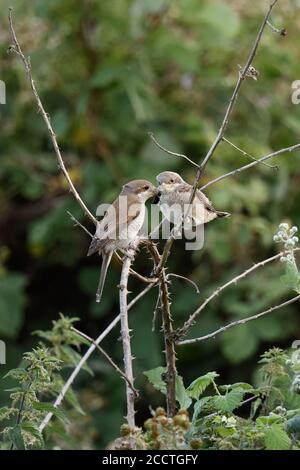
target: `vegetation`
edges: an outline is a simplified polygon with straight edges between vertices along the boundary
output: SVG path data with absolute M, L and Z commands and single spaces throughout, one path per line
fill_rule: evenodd
M 113 200 L 125 180 L 142 177 L 154 181 L 156 174 L 166 169 L 177 171 L 192 183 L 196 172 L 185 160 L 162 153 L 147 136 L 150 130 L 165 147 L 200 161 L 214 139 L 239 71 L 238 65 L 244 63 L 265 10 L 264 2 L 227 1 L 183 0 L 171 3 L 165 0 L 137 1 L 119 0 L 117 10 L 113 2 L 38 1 L 24 4 L 12 1 L 19 39 L 30 58 L 38 90 L 49 112 L 69 172 L 84 201 L 94 214 L 99 203 Z M 7 359 L 0 391 L 3 448 L 35 448 L 44 446 L 66 448 L 103 448 L 117 437 L 125 413 L 124 383 L 96 351 L 75 384 L 77 399 L 72 389 L 67 393 L 65 409 L 53 409 L 53 401 L 82 353 L 78 348 L 89 343 L 71 329 L 75 317 L 80 318 L 79 328 L 95 338 L 118 311 L 119 266 L 115 262 L 108 276 L 105 293 L 100 306 L 93 301 L 99 274 L 99 260 L 85 258 L 89 239 L 79 228 L 73 228 L 67 210 L 83 223 L 87 223 L 58 170 L 48 136 L 34 104 L 19 59 L 5 53 L 11 43 L 6 8 L 1 9 L 1 79 L 6 83 L 6 105 L 0 105 L 1 146 L 0 182 L 0 336 L 7 344 Z M 140 447 L 261 448 L 299 448 L 299 356 L 288 351 L 299 330 L 298 302 L 281 311 L 231 329 L 213 339 L 178 349 L 177 399 L 182 410 L 172 419 L 157 407 L 162 404 L 163 380 L 162 338 L 159 330 L 152 332 L 152 316 L 158 295 L 154 288 L 130 312 L 136 385 L 139 390 L 137 443 Z M 283 264 L 273 263 L 226 290 L 210 304 L 193 327 L 193 337 L 209 334 L 220 326 L 253 315 L 285 300 L 290 289 L 299 294 L 299 276 L 295 258 L 295 242 L 288 226 L 299 222 L 299 151 L 269 162 L 279 170 L 261 165 L 208 188 L 207 194 L 217 207 L 233 214 L 230 220 L 215 221 L 206 227 L 204 249 L 186 254 L 179 240 L 169 260 L 169 272 L 179 273 L 193 280 L 199 286 L 200 294 L 182 280 L 174 278 L 170 289 L 175 328 L 180 327 L 192 312 L 215 289 L 259 261 L 276 253 L 272 237 L 279 222 L 284 221 L 274 242 L 284 242 Z M 289 33 L 284 37 L 267 28 L 254 64 L 259 73 L 257 81 L 246 79 L 228 130 L 228 138 L 255 158 L 298 142 L 300 107 L 291 103 L 291 83 L 299 78 L 299 27 L 294 0 L 279 1 L 271 22 Z M 223 141 L 207 168 L 202 184 L 245 163 L 250 159 Z M 105 348 L 119 365 L 123 360 L 117 327 L 106 340 Z M 151 274 L 152 266 L 143 250 L 133 268 L 146 276 Z M 56 417 L 41 436 L 38 424 L 51 409 Z M 115 446 L 126 446 L 129 432 L 125 425 Z M 136 294 L 142 289 L 139 279 L 130 278 L 130 290 Z M 38 330 L 44 344 L 37 345 L 31 331 Z M 274 345 L 264 356 L 257 372 L 257 357 Z M 149 403 L 156 411 L 149 422 Z M 53 330 L 45 332 L 53 320 Z

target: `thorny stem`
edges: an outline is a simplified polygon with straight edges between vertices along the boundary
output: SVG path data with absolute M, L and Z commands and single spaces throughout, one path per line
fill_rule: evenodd
M 128 384 L 134 393 L 137 398 L 138 396 L 138 392 L 134 387 L 130 380 L 129 379 L 113 360 L 100 345 L 96 343 L 93 339 L 86 334 L 82 332 L 74 327 L 71 327 L 71 330 L 75 332 L 75 333 L 89 341 L 90 343 L 95 345 L 96 347 L 100 352 L 107 360 L 110 364 L 121 376 Z
M 133 370 L 132 363 L 133 358 L 131 350 L 130 332 L 128 322 L 128 308 L 127 304 L 128 284 L 128 280 L 131 263 L 131 259 L 135 251 L 131 250 L 125 258 L 124 258 L 119 287 L 120 316 L 121 328 L 121 333 L 123 348 L 124 371 L 126 376 L 132 385 L 134 384 Z M 129 427 L 133 429 L 135 428 L 135 395 L 132 389 L 126 381 L 126 391 L 127 413 L 126 419 Z
M 269 263 L 274 261 L 280 258 L 286 254 L 286 251 L 283 251 L 273 256 L 255 264 L 245 271 L 237 276 L 236 276 L 221 286 L 220 286 L 206 299 L 202 303 L 189 317 L 185 322 L 181 328 L 177 329 L 175 333 L 176 341 L 177 343 L 183 337 L 187 334 L 190 329 L 195 323 L 197 319 L 201 312 L 205 309 L 207 305 L 223 291 L 230 286 L 234 284 L 236 285 L 240 280 L 246 277 L 254 271 L 259 268 L 264 266 Z M 300 250 L 300 248 L 293 249 L 295 252 Z
M 32 92 L 37 104 L 39 110 L 42 116 L 45 123 L 52 142 L 55 153 L 58 161 L 59 167 L 68 183 L 70 190 L 74 196 L 76 200 L 83 210 L 84 212 L 95 225 L 97 225 L 97 220 L 89 210 L 81 198 L 74 185 L 69 175 L 64 163 L 57 141 L 55 133 L 51 124 L 49 115 L 45 110 L 38 93 L 32 76 L 31 67 L 30 61 L 26 58 L 21 48 L 14 30 L 12 16 L 12 7 L 9 10 L 9 25 L 13 40 L 13 46 L 11 46 L 10 50 L 16 53 L 21 59 L 24 65 L 25 71 L 31 87 Z

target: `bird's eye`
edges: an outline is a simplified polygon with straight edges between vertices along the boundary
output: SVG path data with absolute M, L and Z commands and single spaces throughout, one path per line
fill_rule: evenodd
M 145 189 L 146 191 L 149 190 L 149 186 L 147 185 L 145 185 L 144 187 L 144 191 Z
M 172 177 L 170 180 L 170 183 L 174 183 L 174 179 Z

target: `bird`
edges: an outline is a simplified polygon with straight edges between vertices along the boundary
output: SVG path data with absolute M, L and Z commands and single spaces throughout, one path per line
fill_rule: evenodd
M 143 179 L 140 179 L 131 181 L 123 185 L 121 192 L 116 200 L 107 209 L 101 221 L 97 223 L 96 231 L 88 250 L 87 257 L 97 252 L 102 256 L 102 263 L 100 277 L 96 295 L 96 302 L 100 303 L 107 272 L 113 253 L 118 250 L 126 251 L 133 245 L 143 224 L 146 210 L 145 205 L 147 200 L 156 195 L 157 190 L 151 182 Z
M 205 224 L 217 218 L 228 217 L 231 215 L 227 212 L 218 211 L 214 208 L 211 201 L 208 199 L 204 193 L 197 189 L 192 205 L 192 209 L 189 209 L 189 204 L 192 193 L 193 187 L 189 184 L 177 173 L 170 171 L 165 171 L 157 175 L 156 179 L 158 184 L 157 188 L 159 200 L 158 204 L 164 216 L 171 222 L 176 224 L 182 222 L 185 216 L 188 222 L 193 226 L 197 226 L 201 224 Z

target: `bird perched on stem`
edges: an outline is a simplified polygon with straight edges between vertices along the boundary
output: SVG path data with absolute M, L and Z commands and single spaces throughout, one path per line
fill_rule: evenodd
M 230 214 L 226 212 L 222 212 L 215 209 L 212 204 L 202 191 L 197 190 L 192 204 L 192 208 L 189 208 L 189 204 L 192 193 L 193 187 L 182 179 L 180 175 L 174 172 L 166 171 L 159 174 L 156 178 L 158 185 L 157 189 L 159 198 L 159 205 L 162 212 L 167 219 L 175 224 L 181 221 L 182 222 L 185 215 L 191 225 L 195 226 L 207 223 L 217 218 L 226 217 L 230 216 Z
M 96 252 L 102 255 L 102 262 L 100 278 L 96 295 L 96 302 L 100 302 L 107 272 L 113 253 L 117 250 L 125 251 L 131 247 L 138 238 L 138 234 L 143 224 L 145 216 L 145 204 L 148 199 L 156 195 L 157 191 L 155 187 L 149 181 L 140 179 L 142 180 L 134 180 L 129 182 L 124 185 L 119 196 L 107 209 L 102 220 L 97 225 L 96 231 L 89 248 L 87 256 L 89 256 Z

